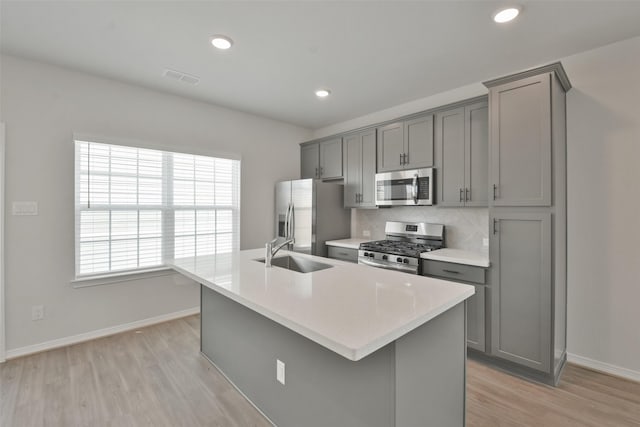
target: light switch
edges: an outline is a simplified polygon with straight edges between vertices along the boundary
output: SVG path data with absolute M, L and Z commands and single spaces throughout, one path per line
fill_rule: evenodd
M 38 203 L 35 201 L 14 201 L 12 205 L 12 214 L 16 216 L 29 215 L 38 215 Z

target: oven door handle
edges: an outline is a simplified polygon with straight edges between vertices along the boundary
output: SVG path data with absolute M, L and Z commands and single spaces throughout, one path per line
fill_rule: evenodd
M 414 204 L 418 204 L 418 173 L 414 174 L 413 179 L 412 187 L 413 197 Z
M 417 274 L 417 269 L 409 267 L 405 267 L 404 265 L 381 264 L 364 259 L 360 258 L 358 260 L 358 264 L 362 264 L 375 267 L 382 268 L 393 269 L 402 271 L 410 273 Z

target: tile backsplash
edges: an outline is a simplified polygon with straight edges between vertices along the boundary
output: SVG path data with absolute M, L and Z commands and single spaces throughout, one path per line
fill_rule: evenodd
M 351 236 L 355 238 L 362 238 L 364 229 L 369 231 L 371 240 L 379 240 L 385 237 L 384 227 L 386 221 L 424 222 L 445 224 L 445 242 L 447 247 L 486 253 L 489 247 L 483 246 L 483 239 L 488 238 L 489 227 L 488 208 L 444 208 L 433 206 L 403 206 L 399 207 L 372 209 L 352 209 L 351 218 Z

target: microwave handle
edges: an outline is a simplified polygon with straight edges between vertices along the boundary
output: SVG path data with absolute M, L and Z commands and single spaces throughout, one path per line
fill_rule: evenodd
M 413 197 L 414 204 L 418 204 L 418 173 L 414 174 L 412 187 Z

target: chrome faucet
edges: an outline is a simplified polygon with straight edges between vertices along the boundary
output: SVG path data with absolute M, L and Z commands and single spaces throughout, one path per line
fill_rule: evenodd
M 266 253 L 265 256 L 265 267 L 272 267 L 272 260 L 273 258 L 281 248 L 289 244 L 294 243 L 294 237 L 286 240 L 280 244 L 274 247 L 274 245 L 277 241 L 277 238 L 265 244 Z

